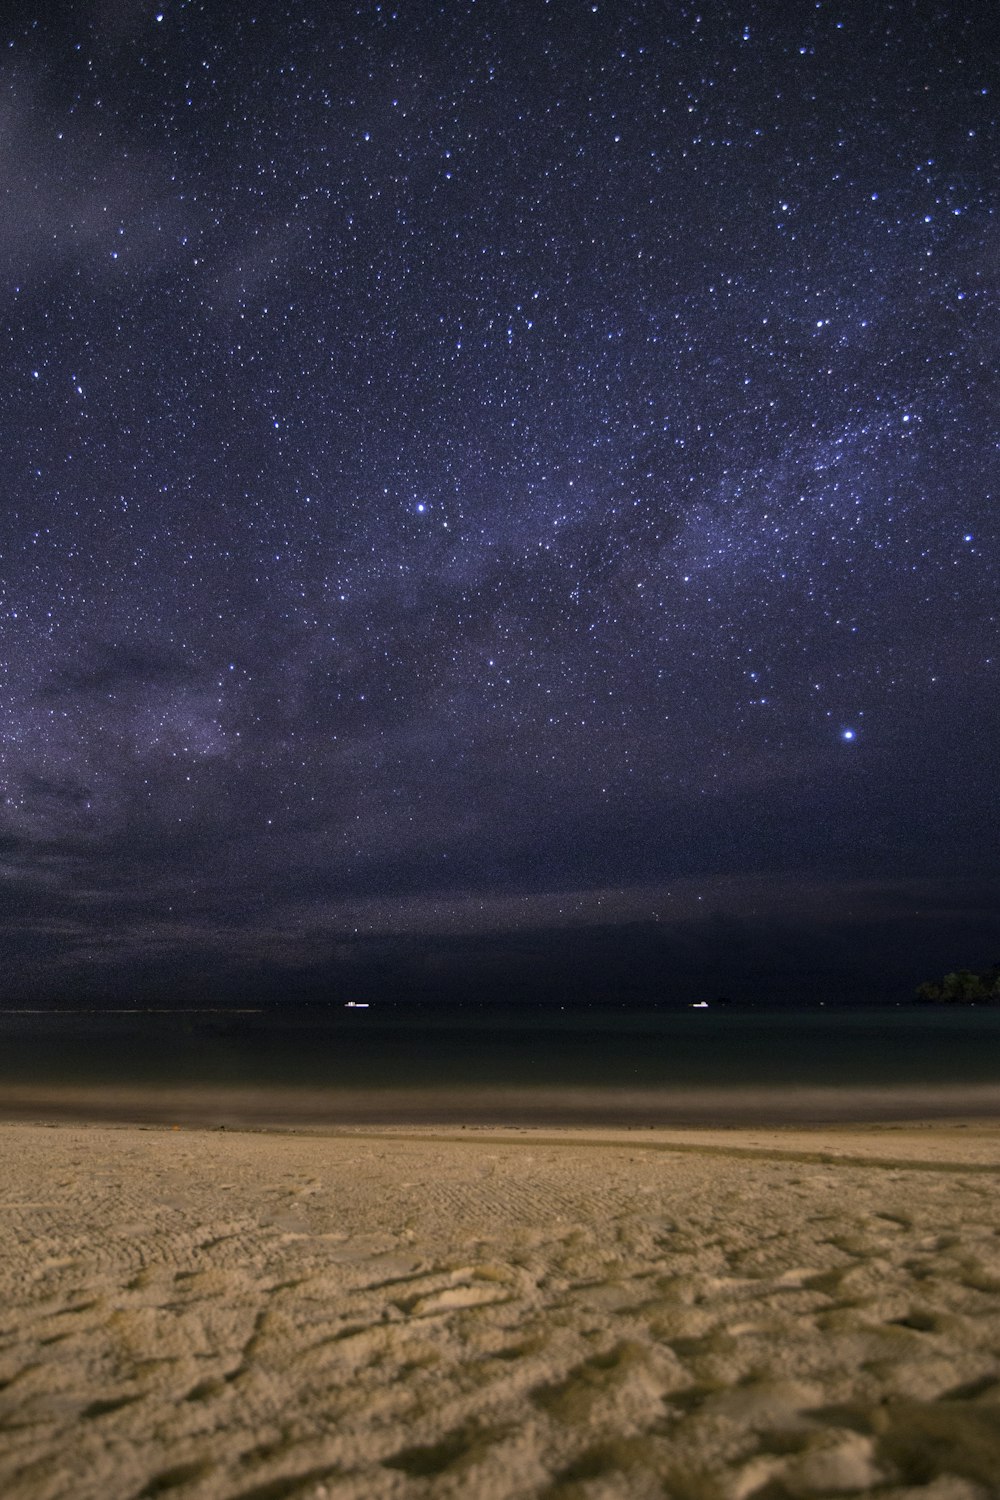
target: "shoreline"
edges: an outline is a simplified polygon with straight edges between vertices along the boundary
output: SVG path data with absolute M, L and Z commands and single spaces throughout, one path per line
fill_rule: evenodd
M 209 1128 L 471 1127 L 516 1128 L 712 1128 L 865 1125 L 952 1120 L 1000 1120 L 1000 1085 L 907 1085 L 872 1087 L 697 1087 L 672 1089 L 549 1087 L 331 1089 L 221 1085 L 133 1085 L 0 1083 L 0 1122 L 60 1121 L 65 1123 L 162 1124 Z

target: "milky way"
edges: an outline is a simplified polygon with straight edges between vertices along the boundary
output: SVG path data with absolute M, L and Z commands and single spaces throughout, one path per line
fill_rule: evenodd
M 996 876 L 999 248 L 997 61 L 993 5 L 759 4 L 472 3 L 245 6 L 101 0 L 22 22 L 2 39 L 4 357 L 0 610 L 0 849 L 15 977 L 28 989 L 177 953 L 329 960 L 346 934 L 623 917 L 661 920 L 731 881 L 757 881 L 760 889 L 933 881 Z

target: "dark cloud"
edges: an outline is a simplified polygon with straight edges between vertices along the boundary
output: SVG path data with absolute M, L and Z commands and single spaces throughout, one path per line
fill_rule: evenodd
M 125 644 L 96 640 L 85 644 L 79 656 L 71 662 L 55 663 L 47 685 L 42 690 L 42 697 L 59 697 L 67 695 L 108 695 L 122 690 L 137 689 L 141 692 L 161 684 L 191 683 L 197 674 L 179 656 L 166 653 L 154 645 L 144 649 Z

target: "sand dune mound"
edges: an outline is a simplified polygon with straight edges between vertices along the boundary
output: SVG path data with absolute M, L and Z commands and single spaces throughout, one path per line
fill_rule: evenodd
M 561 1500 L 793 1500 L 871 1494 L 891 1500 L 985 1500 L 1000 1493 L 1000 1202 L 993 1131 L 864 1132 L 571 1134 L 394 1131 L 309 1135 L 10 1125 L 1 1128 L 0 1493 L 13 1500 L 395 1500 L 424 1496 Z

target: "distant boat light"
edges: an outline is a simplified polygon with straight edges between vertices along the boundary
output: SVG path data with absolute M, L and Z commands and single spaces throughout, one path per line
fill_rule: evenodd
M 700 1002 L 693 1002 L 690 1008 L 701 1009 L 705 1008 L 709 1008 L 709 1002 L 705 1001 Z
M 352 1000 L 345 1003 L 345 1008 L 362 1008 L 366 1009 L 370 1007 L 368 1002 L 359 1002 Z

